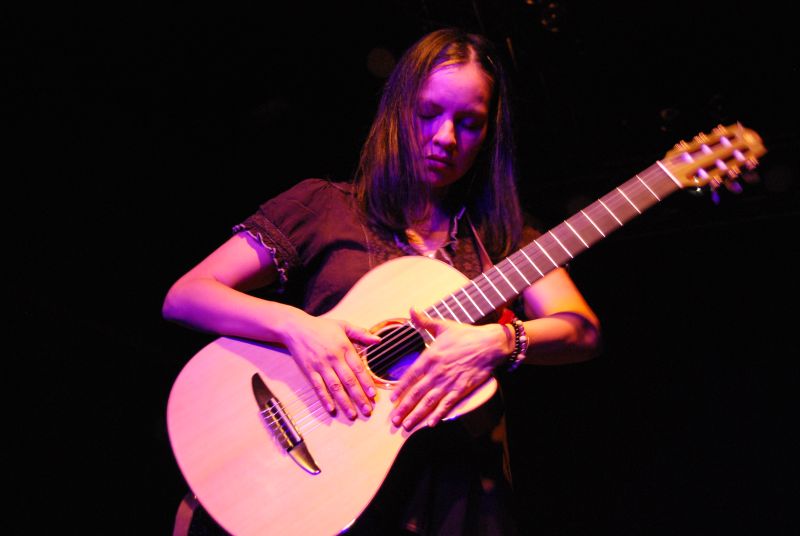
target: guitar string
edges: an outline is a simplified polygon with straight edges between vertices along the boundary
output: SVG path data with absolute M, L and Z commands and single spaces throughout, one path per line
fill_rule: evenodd
M 626 218 L 626 222 L 622 222 L 618 220 L 616 212 L 607 204 L 612 204 L 614 209 L 618 211 L 621 206 L 625 206 L 626 203 L 632 205 L 635 210 L 639 213 L 641 212 L 635 203 L 634 203 L 627 197 L 625 193 L 619 190 L 622 195 L 625 199 L 625 201 L 619 196 L 613 196 L 605 202 L 600 201 L 604 208 L 610 212 L 612 216 L 616 219 L 619 226 L 621 226 L 628 222 Z M 379 351 L 379 353 L 367 358 L 368 365 L 372 365 L 371 368 L 375 374 L 377 367 L 383 365 L 387 360 L 391 358 L 391 351 L 393 348 L 396 349 L 397 344 L 394 344 L 384 351 L 382 355 Z M 495 277 L 493 282 L 491 279 L 494 274 L 490 268 L 489 273 L 485 274 L 485 278 L 489 281 L 491 287 L 494 282 L 500 282 L 502 277 L 515 293 L 518 293 L 517 289 L 513 286 L 503 274 L 498 266 L 494 266 L 494 271 L 499 274 L 500 277 Z M 456 321 L 460 321 L 460 320 L 450 307 L 447 302 L 452 298 L 457 305 L 463 308 L 468 317 L 469 313 L 464 309 L 462 305 L 454 295 L 452 295 L 440 301 L 450 311 L 450 315 L 454 317 Z M 317 401 L 309 406 L 310 411 L 308 416 L 303 419 L 305 419 L 315 416 L 318 412 L 315 410 L 321 408 L 321 402 L 318 398 Z M 559 244 L 560 247 L 564 249 L 567 254 L 572 258 L 572 253 L 564 246 L 555 234 L 551 233 L 552 235 Z M 400 338 L 400 342 L 401 344 L 411 338 L 415 335 L 415 331 L 407 332 L 411 335 Z M 393 331 L 391 335 L 401 332 L 403 327 L 409 328 L 409 324 L 404 324 L 399 328 Z M 280 426 L 274 414 L 269 414 L 272 418 L 272 426 Z M 444 317 L 434 305 L 433 311 L 441 317 Z M 483 289 L 480 288 L 479 284 L 482 284 L 482 280 L 475 285 L 481 290 L 488 290 L 485 284 Z M 482 315 L 483 313 L 473 300 L 473 304 L 478 312 Z M 547 254 L 546 250 L 537 242 L 537 246 L 541 249 L 543 253 Z M 570 227 L 571 230 L 583 241 L 578 232 Z M 657 201 L 661 201 L 652 191 L 648 192 L 655 197 Z M 469 299 L 469 296 L 464 288 L 456 292 L 464 292 Z M 361 352 L 362 356 L 364 352 L 369 353 L 369 347 Z M 327 414 L 327 411 L 319 412 L 320 413 Z M 651 190 L 646 184 L 643 185 L 648 188 L 646 189 Z M 590 229 L 587 225 L 584 229 Z M 307 391 L 313 394 L 313 390 Z M 639 186 L 635 183 L 633 183 L 634 186 Z M 592 206 L 596 209 L 596 204 Z M 594 225 L 594 221 L 590 223 Z M 538 267 L 534 266 L 538 271 Z M 430 314 L 426 313 L 430 318 Z M 383 357 L 387 355 L 390 357 Z M 320 422 L 316 425 L 319 426 Z M 611 192 L 612 195 L 615 192 Z M 633 218 L 636 215 L 632 215 Z M 554 261 L 553 264 L 557 264 Z M 513 262 L 510 263 L 513 265 Z M 302 428 L 305 430 L 305 427 Z M 520 261 L 522 260 L 518 258 Z M 605 234 L 602 235 L 605 236 Z M 519 255 L 516 256 L 519 257 Z M 313 407 L 316 406 L 316 408 Z
M 521 291 L 515 287 L 502 272 L 498 266 L 514 255 L 513 254 L 482 274 L 485 275 L 485 279 L 479 277 L 472 281 L 478 288 L 482 292 L 489 291 L 488 285 L 496 287 L 495 283 L 499 284 L 503 282 L 511 288 L 517 296 Z M 613 214 L 619 213 L 621 208 L 631 204 L 639 212 L 638 207 L 627 198 L 625 193 L 621 190 L 610 192 L 611 198 L 606 200 L 604 205 Z M 650 190 L 646 185 L 639 182 L 630 182 L 628 195 L 635 199 L 644 202 L 640 194 L 647 193 L 647 197 L 656 197 L 657 202 L 659 200 Z M 449 300 L 454 300 L 461 307 L 461 303 L 452 295 L 440 301 L 446 307 L 452 311 L 458 309 L 454 303 L 452 309 L 448 304 Z M 559 244 L 559 248 L 563 249 L 571 258 L 574 254 L 562 244 L 556 235 L 551 233 L 553 237 Z M 574 232 L 580 237 L 580 229 L 585 234 L 589 226 L 586 224 L 581 225 L 575 222 L 578 227 Z M 463 287 L 455 292 L 462 292 L 469 298 L 467 287 Z M 546 250 L 540 242 L 534 241 L 539 248 L 546 254 Z M 461 321 L 457 314 L 451 313 L 452 318 L 460 323 Z M 646 179 L 652 178 L 645 171 L 639 174 Z M 483 316 L 483 311 L 473 302 L 473 304 L 480 315 Z M 434 305 L 433 309 L 439 316 L 443 316 Z M 509 277 L 513 276 L 513 272 L 506 267 Z M 519 255 L 516 255 L 518 262 L 523 262 Z M 380 364 L 376 357 L 374 361 L 376 366 Z M 553 262 L 554 268 L 561 265 Z M 514 267 L 513 258 L 509 264 Z M 501 295 L 506 300 L 511 298 Z M 533 264 L 532 262 L 526 259 L 529 264 Z M 657 169 L 651 173 L 658 173 Z M 596 202 L 593 207 L 597 209 Z M 494 308 L 496 305 L 489 303 Z M 566 236 L 561 238 L 566 240 Z M 543 238 L 548 235 L 542 235 Z M 535 263 L 534 267 L 538 269 Z M 632 181 L 637 177 L 633 177 Z M 488 280 L 485 284 L 484 280 Z
M 396 356 L 399 350 L 404 351 L 406 346 L 399 346 L 414 338 L 407 336 L 402 336 L 401 330 L 399 329 L 394 331 L 390 336 L 384 338 L 380 343 L 375 343 L 378 345 L 382 344 L 386 347 L 382 353 L 376 354 L 377 359 L 373 358 L 372 361 L 378 364 L 375 366 L 370 367 L 375 373 L 375 369 L 384 364 L 391 359 L 393 351 Z M 313 388 L 302 390 L 295 393 L 300 396 L 308 394 L 317 396 Z M 301 400 L 289 400 L 284 406 L 287 410 L 297 404 Z M 372 347 L 363 349 L 359 353 L 362 355 L 368 351 Z M 396 335 L 400 332 L 401 338 L 397 339 Z M 402 327 L 410 327 L 407 323 Z M 386 343 L 391 343 L 387 347 Z M 307 400 L 302 401 L 307 404 Z M 368 366 L 371 362 L 368 360 Z M 387 354 L 389 357 L 384 358 Z
M 394 357 L 392 351 L 396 350 L 396 345 L 393 346 L 395 347 L 389 346 L 383 354 L 379 353 L 372 356 L 368 359 L 368 365 L 376 375 L 380 376 L 380 372 L 377 367 L 383 366 L 386 362 Z M 500 283 L 503 279 L 511 288 L 515 293 L 520 292 L 507 279 L 498 268 L 494 267 L 494 270 L 491 269 L 485 274 L 490 283 Z M 619 196 L 613 196 L 613 199 L 608 199 L 606 206 L 609 204 L 614 205 L 614 208 L 618 210 L 620 206 L 624 206 L 626 203 L 633 204 L 628 200 L 623 201 L 623 198 Z M 447 302 L 455 296 L 451 296 L 440 301 L 448 308 Z M 402 324 L 400 328 L 396 329 L 393 334 L 401 332 L 403 327 L 409 327 L 408 324 Z M 483 285 L 483 289 L 489 290 L 480 278 L 477 283 L 479 286 Z M 405 343 L 408 337 L 400 339 L 399 343 Z M 564 246 L 560 244 L 560 247 L 564 248 L 567 253 L 571 255 L 571 253 Z M 483 316 L 483 311 L 476 306 L 477 311 Z M 457 316 L 451 313 L 451 316 L 454 316 L 457 321 L 460 321 Z M 640 186 L 640 190 L 643 188 L 635 182 L 632 186 Z M 466 295 L 466 290 L 462 289 L 456 292 L 464 292 Z M 455 302 L 460 304 L 457 298 L 455 298 Z M 434 306 L 434 311 L 439 312 Z M 412 331 L 411 335 L 413 338 L 414 334 Z M 630 195 L 635 195 L 632 191 Z M 368 353 L 371 348 L 368 348 L 367 351 Z M 540 248 L 542 246 L 537 243 Z M 387 356 L 383 360 L 383 356 Z M 557 237 L 553 236 L 558 240 Z
M 316 400 L 308 405 L 303 412 L 298 412 L 296 416 L 291 420 L 299 434 L 308 433 L 323 423 L 322 419 L 313 421 L 311 427 L 306 426 L 309 419 L 314 419 L 320 415 L 333 418 L 323 406 L 318 397 Z M 411 341 L 415 344 L 418 340 L 418 336 L 414 336 L 417 332 L 408 324 L 402 324 L 400 328 L 407 328 L 406 332 L 411 328 L 410 336 L 406 336 L 399 339 L 401 343 Z M 269 424 L 275 434 L 279 433 L 280 424 L 275 412 L 264 410 L 272 418 L 273 423 Z M 407 348 L 403 347 L 398 353 L 396 341 L 390 348 L 400 355 L 405 355 Z M 287 403 L 284 409 L 285 413 L 290 414 L 286 407 L 296 405 L 297 399 Z M 315 395 L 314 390 L 306 390 L 309 392 Z M 395 332 L 401 331 L 401 329 L 397 329 Z
M 393 341 L 392 345 L 377 354 L 369 356 L 369 352 L 372 347 L 369 347 L 359 352 L 363 356 L 365 352 L 369 357 L 367 359 L 367 364 L 376 376 L 379 375 L 377 371 L 378 367 L 384 365 L 394 357 L 396 353 L 391 353 L 397 349 L 397 341 Z M 487 278 L 490 283 L 483 283 L 483 280 L 478 278 L 478 282 L 472 281 L 478 287 L 480 291 L 489 291 L 487 284 L 491 286 L 494 283 L 499 283 L 503 280 L 517 295 L 519 292 L 504 275 L 498 266 L 507 259 L 505 259 L 482 274 Z M 619 209 L 627 204 L 631 205 L 640 213 L 640 209 L 630 200 L 622 190 L 618 190 L 621 195 L 614 195 L 605 202 L 600 201 L 607 210 L 616 218 L 616 213 Z M 321 412 L 315 411 L 321 408 L 321 402 L 318 397 L 315 402 L 309 404 L 306 400 L 298 399 L 289 403 L 290 405 L 302 402 L 307 406 L 307 415 L 297 418 L 296 426 L 300 429 L 307 420 L 321 413 L 327 413 L 327 411 Z M 405 328 L 409 328 L 404 331 L 408 334 L 398 340 L 401 345 L 413 339 L 417 339 L 418 334 L 414 328 L 407 323 L 401 325 L 390 334 L 391 336 L 401 332 Z M 456 321 L 461 322 L 458 317 L 446 303 L 452 298 L 457 304 L 463 308 L 462 304 L 458 300 L 454 295 L 445 298 L 440 301 L 446 307 L 451 310 L 451 315 Z M 651 197 L 655 197 L 653 193 L 645 184 L 641 185 L 634 182 L 631 185 L 631 189 L 636 188 L 641 191 L 637 193 L 643 193 L 645 189 L 649 192 Z M 280 426 L 274 413 L 268 412 L 272 418 L 273 422 L 273 426 Z M 552 236 L 559 242 L 560 247 L 564 249 L 571 257 L 572 253 L 563 245 L 555 235 Z M 311 389 L 298 393 L 301 397 L 307 394 L 317 394 Z M 483 316 L 483 312 L 473 300 L 473 305 L 479 313 Z M 462 292 L 469 298 L 466 288 L 462 288 L 455 292 Z M 439 316 L 443 316 L 434 305 L 433 309 Z M 621 226 L 628 222 L 626 218 L 626 222 L 618 222 Z M 637 192 L 629 192 L 629 195 L 634 196 Z M 574 230 L 573 231 L 580 239 L 580 234 Z M 541 245 L 537 241 L 537 245 L 545 252 Z M 590 228 L 584 224 L 584 231 Z M 646 175 L 643 171 L 639 176 Z M 595 203 L 590 206 L 597 208 Z M 661 201 L 657 196 L 656 201 Z M 469 314 L 465 309 L 465 313 L 469 316 Z M 522 261 L 518 257 L 517 261 Z M 613 191 L 608 194 L 616 193 Z M 431 315 L 426 312 L 430 318 Z M 512 259 L 511 265 L 514 264 Z M 513 274 L 510 270 L 508 273 Z M 650 178 L 646 176 L 642 178 Z
M 418 341 L 418 334 L 413 327 L 406 323 L 393 330 L 389 337 L 377 344 L 380 352 L 368 355 L 375 345 L 362 350 L 360 354 L 368 353 L 367 364 L 376 376 L 380 376 L 381 372 L 380 368 L 393 360 L 398 354 L 398 345 Z M 322 403 L 310 405 L 307 400 L 301 398 L 284 403 L 285 411 L 290 412 L 298 403 L 303 402 L 307 407 L 305 416 L 302 412 L 298 412 L 294 420 L 296 426 L 300 427 L 309 418 L 317 414 L 316 410 Z M 496 275 L 490 271 L 485 274 L 490 283 L 484 283 L 480 278 L 477 283 L 480 290 L 489 290 L 487 284 L 499 283 L 505 277 L 501 274 Z M 301 397 L 307 394 L 316 395 L 312 388 L 297 393 Z M 450 309 L 452 318 L 458 322 L 462 321 Z M 434 305 L 433 309 L 439 316 L 443 316 Z M 450 308 L 446 303 L 447 298 L 440 301 L 446 307 Z M 516 288 L 506 281 L 514 291 L 518 292 Z M 477 309 L 479 313 L 483 316 L 483 310 Z M 387 346 L 386 342 L 393 343 Z M 405 346 L 401 350 L 406 351 Z M 432 316 L 426 311 L 429 317 Z M 399 334 L 400 338 L 395 337 Z
M 296 411 L 297 417 L 291 419 L 297 427 L 310 416 L 315 416 L 317 408 L 312 406 L 321 407 L 322 404 L 312 387 L 295 393 L 297 396 L 291 399 L 282 401 L 283 410 L 288 414 L 295 413 L 292 411 L 297 405 L 302 403 L 306 408 L 305 412 Z M 392 357 L 391 352 L 398 354 L 398 346 L 409 341 L 413 342 L 416 330 L 398 340 L 392 340 L 391 336 L 396 334 L 402 330 L 396 328 L 389 337 L 385 337 L 379 344 L 387 342 L 393 342 L 382 354 L 379 353 L 373 361 L 380 361 L 379 365 L 385 364 Z M 264 411 L 271 417 L 276 418 L 277 410 L 273 411 L 266 409 Z M 402 324 L 400 328 L 404 327 L 414 329 L 408 324 Z M 370 349 L 367 348 L 359 352 L 362 355 Z M 309 403 L 315 396 L 316 402 Z M 406 347 L 400 347 L 401 351 L 405 351 Z M 384 358 L 385 355 L 390 357 Z

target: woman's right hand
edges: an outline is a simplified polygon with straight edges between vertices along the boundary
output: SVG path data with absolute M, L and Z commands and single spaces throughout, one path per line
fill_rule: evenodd
M 289 321 L 284 332 L 284 343 L 297 364 L 307 377 L 323 405 L 331 414 L 335 414 L 337 405 L 351 419 L 355 419 L 357 415 L 356 406 L 365 417 L 371 414 L 375 392 L 373 380 L 354 344 L 370 345 L 378 342 L 380 338 L 365 329 L 357 327 L 345 321 L 307 315 L 303 314 Z

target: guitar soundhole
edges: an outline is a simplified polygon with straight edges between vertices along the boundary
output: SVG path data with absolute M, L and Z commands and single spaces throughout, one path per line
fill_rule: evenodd
M 416 359 L 425 347 L 423 339 L 415 329 L 407 324 L 387 326 L 376 333 L 383 339 L 378 343 L 367 348 L 367 362 L 374 375 L 385 381 L 397 381 L 403 373 Z

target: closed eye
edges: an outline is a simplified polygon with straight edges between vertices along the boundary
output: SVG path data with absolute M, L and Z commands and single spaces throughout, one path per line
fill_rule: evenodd
M 485 123 L 485 121 L 474 118 L 467 118 L 460 122 L 461 126 L 469 130 L 473 130 L 477 131 L 482 129 Z

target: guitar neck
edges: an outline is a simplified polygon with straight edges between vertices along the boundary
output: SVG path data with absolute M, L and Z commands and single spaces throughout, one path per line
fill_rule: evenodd
M 453 320 L 462 323 L 475 323 L 519 295 L 526 288 L 555 268 L 565 265 L 573 258 L 669 195 L 681 188 L 681 183 L 672 176 L 659 161 L 649 167 L 574 215 L 470 281 L 471 282 L 425 310 L 429 317 Z

